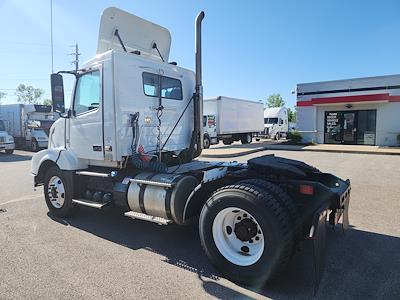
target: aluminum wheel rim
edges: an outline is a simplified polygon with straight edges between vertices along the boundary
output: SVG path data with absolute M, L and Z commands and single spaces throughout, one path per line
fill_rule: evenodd
M 65 201 L 65 188 L 61 179 L 57 176 L 53 176 L 49 181 L 48 190 L 48 194 L 50 202 L 54 207 L 58 209 L 62 207 Z
M 261 257 L 264 251 L 264 244 L 265 242 L 262 230 L 255 218 L 245 210 L 235 207 L 230 207 L 224 209 L 218 213 L 214 220 L 212 227 L 212 232 L 215 244 L 220 253 L 229 261 L 235 265 L 244 266 L 248 266 L 256 263 Z M 245 229 L 245 234 L 252 235 L 249 229 L 253 230 L 255 226 L 256 230 L 256 234 L 247 240 L 243 241 L 244 237 L 239 234 Z M 245 225 L 243 229 L 243 222 L 251 224 L 248 229 Z

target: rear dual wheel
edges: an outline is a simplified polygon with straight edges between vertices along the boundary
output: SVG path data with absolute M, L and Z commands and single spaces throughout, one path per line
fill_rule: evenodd
M 224 187 L 218 190 L 212 195 L 203 208 L 199 221 L 199 227 L 201 243 L 209 259 L 225 276 L 232 280 L 246 284 L 263 284 L 271 277 L 273 273 L 285 264 L 290 256 L 293 244 L 293 240 L 290 231 L 290 224 L 289 217 L 282 206 L 272 195 L 261 188 L 250 184 L 243 183 Z

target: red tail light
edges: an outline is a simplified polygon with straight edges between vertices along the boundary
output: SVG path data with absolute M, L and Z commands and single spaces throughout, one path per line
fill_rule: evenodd
M 314 195 L 314 187 L 311 185 L 300 185 L 299 188 L 299 193 L 306 195 Z

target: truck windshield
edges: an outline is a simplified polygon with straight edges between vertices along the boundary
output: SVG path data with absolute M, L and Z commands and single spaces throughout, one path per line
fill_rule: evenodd
M 267 124 L 277 124 L 278 122 L 278 118 L 264 118 L 264 123 Z
M 0 121 L 0 131 L 6 131 L 5 128 L 4 122 L 1 120 Z

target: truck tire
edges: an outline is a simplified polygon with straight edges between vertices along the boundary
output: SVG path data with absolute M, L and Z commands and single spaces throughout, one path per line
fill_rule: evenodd
M 203 148 L 205 149 L 209 149 L 211 144 L 211 141 L 208 135 L 205 135 L 203 139 Z
M 247 134 L 243 134 L 241 137 L 241 143 L 244 144 L 250 144 L 252 141 L 252 134 L 250 133 L 245 133 Z
M 274 140 L 277 140 L 277 142 L 280 138 L 279 132 L 275 134 L 277 135 L 274 136 Z
M 57 167 L 53 166 L 48 169 L 45 174 L 44 183 L 44 193 L 47 206 L 50 212 L 54 215 L 60 217 L 66 217 L 70 216 L 77 211 L 77 205 L 72 202 L 73 189 L 72 180 L 67 176 Z
M 258 187 L 263 189 L 267 193 L 272 194 L 275 199 L 280 202 L 281 206 L 283 207 L 290 218 L 292 229 L 293 227 L 292 233 L 294 240 L 295 245 L 302 237 L 302 224 L 300 216 L 298 210 L 298 208 L 292 198 L 283 190 L 277 185 L 271 182 L 265 180 L 259 179 L 248 179 L 237 182 L 237 184 L 250 184 Z
M 34 139 L 32 139 L 31 142 L 31 151 L 36 152 L 39 150 L 38 142 Z
M 203 207 L 199 221 L 199 230 L 202 247 L 210 260 L 227 278 L 240 283 L 251 285 L 264 284 L 280 268 L 286 264 L 291 255 L 293 241 L 290 232 L 290 219 L 285 210 L 272 194 L 259 187 L 249 184 L 237 184 L 224 187 L 214 192 Z
M 224 139 L 222 140 L 224 145 L 231 145 L 233 142 L 233 140 L 229 139 Z
M 13 154 L 14 150 L 15 149 L 6 149 L 5 152 L 7 154 L 11 154 L 9 155 Z

